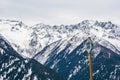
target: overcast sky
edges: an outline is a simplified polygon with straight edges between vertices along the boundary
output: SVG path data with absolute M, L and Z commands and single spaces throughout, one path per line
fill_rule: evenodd
M 115 23 L 120 24 L 120 0 L 0 0 L 0 19 L 7 19 L 18 20 L 22 21 L 26 24 L 29 25 L 33 25 L 38 23 L 51 24 L 49 25 L 59 24 L 57 25 L 64 24 L 76 24 L 82 21 L 83 20 L 89 19 L 90 20 L 110 21 L 114 22 Z

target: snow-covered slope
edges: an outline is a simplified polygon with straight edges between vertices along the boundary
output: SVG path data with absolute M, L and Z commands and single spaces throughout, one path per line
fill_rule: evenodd
M 42 65 L 38 62 L 33 59 L 29 59 L 29 58 L 26 59 L 19 55 L 9 44 L 9 42 L 7 42 L 3 39 L 4 38 L 0 36 L 0 80 L 65 80 L 55 72 L 52 70 Z
M 83 40 L 87 38 L 89 36 L 96 37 L 101 40 L 106 40 L 111 43 L 111 44 L 115 46 L 115 48 L 119 50 L 120 52 L 120 44 L 118 44 L 120 41 L 120 27 L 116 26 L 116 25 L 111 23 L 110 21 L 106 22 L 101 22 L 89 20 L 86 20 L 74 25 L 62 25 L 58 26 L 56 25 L 52 26 L 43 24 L 42 23 L 34 25 L 35 26 L 28 26 L 24 24 L 24 23 L 20 21 L 10 20 L 0 20 L 0 34 L 4 36 L 11 44 L 12 46 L 17 52 L 26 57 L 32 57 L 37 53 L 42 50 L 42 49 L 48 45 L 49 45 L 54 42 L 58 41 L 62 39 L 62 41 L 67 40 L 68 42 L 68 40 L 76 35 L 82 39 Z M 79 42 L 75 44 L 75 46 L 79 44 Z M 102 41 L 101 44 L 104 44 Z
M 120 54 L 120 43 L 119 45 L 120 41 L 120 27 L 119 27 L 115 25 L 110 22 L 105 22 L 91 21 L 85 20 L 87 21 L 84 21 L 76 25 L 72 25 L 67 28 L 66 31 L 67 33 L 67 30 L 70 31 L 69 29 L 70 29 L 74 30 L 72 32 L 68 34 L 69 36 L 65 38 L 63 38 L 60 40 L 56 41 L 51 44 L 47 46 L 37 54 L 34 56 L 36 60 L 40 61 L 40 63 L 44 64 L 47 60 L 53 51 L 54 52 L 56 53 L 54 54 L 58 54 L 61 51 L 65 49 L 66 47 L 70 45 L 70 46 L 66 53 L 68 54 L 73 50 L 82 42 L 86 39 L 87 39 L 88 36 L 91 36 L 94 42 L 98 42 L 101 45 L 109 49 L 118 54 Z M 66 27 L 65 25 L 64 27 Z M 62 34 L 61 35 L 62 37 Z
M 1 20 L 0 23 L 0 34 L 6 38 L 14 48 L 17 52 L 22 53 L 21 55 L 25 54 L 23 55 L 27 56 L 28 55 L 25 50 L 29 47 L 28 45 L 30 36 L 29 35 L 31 34 L 27 28 L 27 26 L 21 22 L 17 21 L 9 20 Z
M 84 45 L 85 41 L 84 41 L 78 45 L 75 49 L 70 52 L 69 48 L 73 45 L 70 43 L 67 44 L 65 48 L 60 51 L 59 52 L 60 46 L 60 45 L 56 47 L 56 44 L 54 48 L 53 47 L 52 48 L 53 44 L 50 45 L 44 49 L 34 57 L 37 60 L 42 63 L 46 66 L 51 68 L 52 69 L 53 69 L 63 76 L 68 80 L 89 80 L 89 68 L 88 59 L 88 55 L 87 51 L 84 50 Z M 120 51 L 117 51 L 115 52 L 97 42 L 94 42 L 94 46 L 92 52 L 93 50 L 93 67 L 94 79 L 97 80 L 102 80 L 106 79 L 113 80 L 119 80 L 120 76 L 120 54 L 119 56 Z M 50 51 L 50 52 L 46 52 L 46 51 Z M 49 53 L 49 55 L 47 54 Z M 48 55 L 45 55 L 46 54 Z M 40 61 L 41 60 L 43 61 Z
M 56 41 L 51 44 L 47 46 L 43 49 L 37 54 L 33 57 L 35 59 L 41 63 L 53 69 L 69 80 L 89 80 L 89 70 L 87 53 L 83 47 L 84 43 L 88 36 L 91 36 L 94 43 L 93 54 L 93 62 L 94 72 L 93 70 L 95 80 L 101 80 L 106 79 L 113 80 L 111 79 L 119 80 L 120 76 L 118 75 L 120 75 L 119 70 L 120 72 L 120 63 L 119 65 L 120 59 L 120 44 L 119 46 L 120 40 L 120 27 L 119 27 L 115 25 L 110 22 L 106 22 L 90 21 L 86 20 L 76 25 L 72 25 L 74 26 L 72 33 L 69 34 L 69 37 Z M 69 27 L 71 27 L 70 25 Z
M 43 24 L 42 23 L 34 25 L 35 26 L 28 26 L 21 22 L 22 21 L 8 20 L 0 20 L 0 34 L 6 38 L 9 41 L 11 46 L 23 57 L 32 57 L 41 63 L 53 69 L 69 80 L 75 80 L 79 78 L 81 80 L 87 80 L 89 79 L 88 66 L 88 62 L 87 53 L 83 47 L 85 41 L 89 35 L 92 39 L 95 45 L 94 44 L 93 55 L 93 66 L 97 66 L 94 71 L 95 78 L 96 80 L 107 79 L 113 79 L 119 80 L 120 76 L 119 77 L 120 66 L 119 62 L 120 62 L 119 58 L 120 54 L 120 26 L 118 26 L 109 21 L 107 22 L 102 22 L 90 20 L 85 20 L 77 24 L 71 25 L 59 25 L 61 26 L 56 25 L 52 26 Z M 102 71 L 107 71 L 103 73 L 102 72 Z M 84 76 L 81 74 L 86 74 Z M 84 77 L 87 76 L 86 78 Z

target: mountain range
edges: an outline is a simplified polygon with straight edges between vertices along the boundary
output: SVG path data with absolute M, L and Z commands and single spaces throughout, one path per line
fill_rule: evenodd
M 103 22 L 91 20 L 85 20 L 77 24 L 71 25 L 59 25 L 61 26 L 56 25 L 52 26 L 43 24 L 41 23 L 31 26 L 29 26 L 25 25 L 22 21 L 10 20 L 0 20 L 0 34 L 5 37 L 5 41 L 9 41 L 9 46 L 13 47 L 13 50 L 10 52 L 16 53 L 18 54 L 13 54 L 22 57 L 23 59 L 20 58 L 20 62 L 16 63 L 20 65 L 31 65 L 33 71 L 35 70 L 37 65 L 33 64 L 38 64 L 45 67 L 50 68 L 55 71 L 51 71 L 54 73 L 57 72 L 56 75 L 57 77 L 57 73 L 63 77 L 68 80 L 89 80 L 89 67 L 88 54 L 84 47 L 87 37 L 91 37 L 94 44 L 92 52 L 93 61 L 92 59 L 93 65 L 93 75 L 95 80 L 119 80 L 120 78 L 120 30 L 120 26 L 116 25 L 109 21 L 107 22 Z M 24 69 L 29 71 L 30 67 L 26 68 Z M 28 62 L 29 63 L 24 63 L 27 61 L 26 58 L 28 58 Z M 38 74 L 33 75 L 37 77 Z M 57 80 L 59 79 L 54 79 Z

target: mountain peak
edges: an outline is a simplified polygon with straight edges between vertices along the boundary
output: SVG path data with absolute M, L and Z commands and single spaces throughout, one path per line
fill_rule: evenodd
M 0 24 L 7 24 L 15 28 L 17 28 L 22 27 L 27 28 L 27 24 L 26 26 L 22 21 L 14 20 L 6 19 L 8 20 L 0 19 Z
M 57 25 L 53 26 L 47 25 L 41 23 L 35 25 L 31 27 L 25 28 L 23 24 L 21 28 L 20 25 L 19 25 L 15 25 L 21 22 L 17 21 L 4 21 L 3 19 L 3 23 L 1 20 L 0 25 L 0 34 L 4 36 L 9 42 L 10 42 L 7 48 L 7 49 L 11 51 L 8 52 L 12 52 L 16 53 L 10 46 L 11 46 L 21 55 L 31 58 L 34 56 L 35 59 L 45 65 L 55 70 L 69 80 L 74 80 L 79 79 L 84 80 L 88 80 L 89 78 L 88 73 L 89 75 L 88 66 L 88 54 L 84 48 L 85 42 L 85 41 L 89 35 L 93 40 L 93 42 L 95 45 L 93 49 L 93 55 L 94 65 L 96 69 L 94 71 L 95 79 L 98 80 L 102 80 L 105 78 L 116 80 L 112 78 L 111 78 L 113 74 L 116 75 L 116 70 L 118 71 L 117 74 L 119 74 L 120 68 L 115 66 L 119 66 L 120 56 L 120 31 L 120 27 L 116 26 L 116 25 L 109 21 L 107 22 L 103 22 L 91 20 L 85 20 L 77 24 L 67 25 Z M 36 69 L 31 69 L 37 71 L 38 67 L 36 68 L 34 65 L 37 61 L 33 61 L 33 66 Z M 0 47 L 3 46 L 4 48 L 4 43 L 3 45 L 2 40 L 0 37 L 1 43 Z M 24 60 L 20 61 L 21 65 L 23 64 Z M 103 72 L 102 74 L 101 72 L 98 74 L 99 70 Z M 27 68 L 27 70 L 31 71 L 32 70 Z M 86 71 L 85 75 L 82 74 Z M 19 68 L 17 67 L 16 71 Z M 110 68 L 111 69 L 113 70 L 111 72 Z M 110 70 L 109 72 L 106 70 Z M 105 70 L 106 72 L 105 74 L 104 72 Z M 3 52 L 3 50 L 0 51 Z M 114 60 L 113 61 L 113 62 L 110 61 Z M 100 65 L 97 64 L 100 63 Z M 115 64 L 115 65 L 112 64 L 116 63 Z M 13 29 L 16 28 L 15 30 Z M 105 66 L 106 68 L 103 67 Z
M 103 39 L 110 41 L 111 44 L 113 42 L 111 41 L 117 40 L 115 44 L 114 42 L 114 46 L 120 39 L 120 32 L 117 26 L 111 22 L 110 21 L 106 22 L 102 22 L 95 20 L 85 20 L 77 24 L 65 25 L 56 25 L 52 26 L 41 23 L 37 24 L 33 26 L 29 27 L 26 28 L 26 25 L 22 25 L 24 24 L 20 21 L 12 20 L 0 20 L 3 21 L 0 25 L 0 32 L 6 39 L 10 41 L 13 47 L 17 49 L 15 50 L 20 52 L 18 53 L 28 54 L 32 55 L 32 56 L 42 49 L 46 46 L 52 43 L 61 39 L 65 40 L 66 38 L 67 40 L 69 39 L 78 33 L 80 38 L 85 37 L 91 36 L 92 37 L 97 36 L 97 38 Z M 18 38 L 22 38 L 20 39 L 18 41 Z M 33 46 L 29 45 L 31 44 L 35 46 Z M 118 45 L 118 43 L 116 47 L 120 46 Z M 5 25 L 8 24 L 10 25 Z M 9 34 L 6 34 L 7 33 Z

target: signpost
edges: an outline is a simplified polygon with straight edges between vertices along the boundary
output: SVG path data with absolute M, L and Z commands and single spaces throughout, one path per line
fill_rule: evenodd
M 87 50 L 89 54 L 89 64 L 90 76 L 90 80 L 94 80 L 93 79 L 92 66 L 92 51 L 93 43 L 90 36 L 89 38 L 88 36 L 88 38 L 85 45 Z

